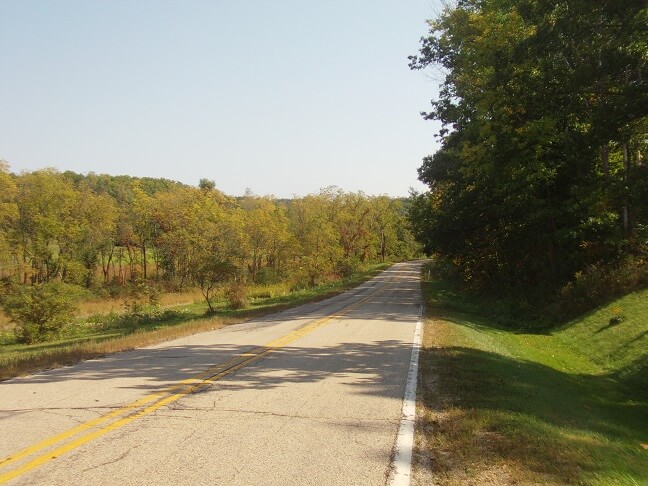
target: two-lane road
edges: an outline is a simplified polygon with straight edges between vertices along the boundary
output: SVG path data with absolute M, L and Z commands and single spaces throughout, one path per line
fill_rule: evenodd
M 401 263 L 354 290 L 334 298 L 245 323 L 14 380 L 0 383 L 0 482 L 11 484 L 210 484 L 244 485 L 263 484 L 381 485 L 386 483 L 399 424 L 414 335 L 420 310 L 419 263 Z

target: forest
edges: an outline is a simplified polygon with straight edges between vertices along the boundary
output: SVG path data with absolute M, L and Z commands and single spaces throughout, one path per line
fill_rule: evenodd
M 324 188 L 318 193 L 286 200 L 257 196 L 249 192 L 241 197 L 230 197 L 219 191 L 212 180 L 204 179 L 195 187 L 164 179 L 73 173 L 47 169 L 14 174 L 5 162 L 0 168 L 0 294 L 4 311 L 16 322 L 27 323 L 21 329 L 23 342 L 52 338 L 63 324 L 54 317 L 66 314 L 70 295 L 81 289 L 88 295 L 103 296 L 125 295 L 128 290 L 144 284 L 168 292 L 194 287 L 199 288 L 210 310 L 216 293 L 227 287 L 234 297 L 249 285 L 289 282 L 292 289 L 311 287 L 327 280 L 347 276 L 371 263 L 406 259 L 419 255 L 420 249 L 409 228 L 406 200 L 347 192 L 335 187 Z
M 421 70 L 440 82 L 440 92 L 423 118 L 441 121 L 440 150 L 424 159 L 418 177 L 430 190 L 415 196 L 411 212 L 414 231 L 428 253 L 437 255 L 454 268 L 467 288 L 515 297 L 518 305 L 562 299 L 565 308 L 553 311 L 573 314 L 648 283 L 646 264 L 648 245 L 648 168 L 644 156 L 648 147 L 648 9 L 644 0 L 615 0 L 606 2 L 529 0 L 460 0 L 429 23 L 429 36 L 422 38 L 418 54 L 409 57 L 411 70 Z

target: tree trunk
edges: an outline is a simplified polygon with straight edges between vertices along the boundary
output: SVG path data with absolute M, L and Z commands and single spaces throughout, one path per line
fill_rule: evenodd
M 104 279 L 104 283 L 109 284 L 109 275 L 113 256 L 115 247 L 113 243 L 107 255 L 107 261 L 105 256 L 103 248 L 101 251 L 102 264 L 102 268 Z M 113 274 L 114 272 L 114 264 L 113 266 Z
M 629 154 L 628 147 L 627 143 L 623 143 L 623 160 L 624 168 L 625 190 L 625 204 L 623 208 L 623 227 L 626 234 L 629 230 L 629 217 L 628 196 L 627 192 L 629 187 L 629 169 L 630 164 L 629 159 Z
M 146 279 L 147 277 L 147 264 L 146 251 L 146 247 L 145 243 L 143 243 L 141 249 L 142 253 L 143 265 L 143 278 Z
M 548 253 L 551 276 L 554 283 L 558 281 L 559 268 L 557 254 L 557 249 L 555 243 L 555 235 L 557 230 L 552 205 L 551 193 L 549 188 L 547 188 L 546 194 L 549 211 L 549 215 L 547 225 L 550 232 L 548 244 Z
M 606 184 L 609 180 L 609 144 L 607 143 L 602 146 L 600 152 L 601 152 L 601 156 L 602 168 Z

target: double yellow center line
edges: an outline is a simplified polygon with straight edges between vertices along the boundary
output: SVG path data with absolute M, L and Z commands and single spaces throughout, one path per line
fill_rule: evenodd
M 371 294 L 331 315 L 315 320 L 281 337 L 223 363 L 208 369 L 196 376 L 183 380 L 145 396 L 140 399 L 33 445 L 0 460 L 0 471 L 25 459 L 32 458 L 15 469 L 0 473 L 0 485 L 25 473 L 76 448 L 172 403 L 187 395 L 206 387 L 246 366 L 262 359 L 274 351 L 291 343 L 331 321 L 345 315 L 374 298 L 392 285 L 396 278 L 395 276 Z

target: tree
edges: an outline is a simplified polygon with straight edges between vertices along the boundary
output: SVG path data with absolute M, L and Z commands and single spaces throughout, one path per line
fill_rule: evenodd
M 288 230 L 288 220 L 282 207 L 277 205 L 271 197 L 260 197 L 247 194 L 241 201 L 245 221 L 244 228 L 249 244 L 249 251 L 247 267 L 253 282 L 258 282 L 258 275 L 264 268 L 270 269 L 277 275 L 278 267 L 287 248 L 290 237 Z
M 214 292 L 227 282 L 236 276 L 238 272 L 237 267 L 230 262 L 221 260 L 216 256 L 207 254 L 203 254 L 199 260 L 192 268 L 192 275 L 207 303 L 210 312 L 214 312 L 213 301 Z
M 353 193 L 345 193 L 337 188 L 328 188 L 320 194 L 330 199 L 330 205 L 334 208 L 333 215 L 331 219 L 339 235 L 339 243 L 342 250 L 342 257 L 345 263 L 346 271 L 352 273 L 360 263 L 372 260 L 375 256 L 375 246 L 372 241 L 375 236 L 371 231 L 371 214 L 372 210 L 369 198 L 363 192 Z
M 297 256 L 293 268 L 293 275 L 299 282 L 311 286 L 315 286 L 319 279 L 333 271 L 342 254 L 339 242 L 339 236 L 334 225 L 331 220 L 335 210 L 331 203 L 330 199 L 322 195 L 309 195 L 292 202 L 289 209 L 289 216 L 291 223 L 291 230 L 297 242 L 296 252 Z
M 199 188 L 204 191 L 209 192 L 215 190 L 216 185 L 214 181 L 205 178 L 201 178 L 199 181 Z
M 412 234 L 408 217 L 408 210 L 402 200 L 391 198 L 387 196 L 378 196 L 371 199 L 371 231 L 375 235 L 374 242 L 377 254 L 383 263 L 388 259 L 410 259 L 421 254 L 421 250 L 419 245 Z
M 445 9 L 439 18 L 430 22 L 430 36 L 422 40 L 420 55 L 411 57 L 410 68 L 424 69 L 432 65 L 441 66 L 446 74 L 439 96 L 425 117 L 443 122 L 441 150 L 424 160 L 418 177 L 430 187 L 430 194 L 416 197 L 411 212 L 417 234 L 428 250 L 436 251 L 454 261 L 466 279 L 481 287 L 497 282 L 502 289 L 558 287 L 577 272 L 594 263 L 615 261 L 632 247 L 632 223 L 642 211 L 628 209 L 637 198 L 632 179 L 642 177 L 642 171 L 630 168 L 628 142 L 648 111 L 646 80 L 646 2 L 617 1 L 596 3 L 544 1 L 466 0 Z
M 65 266 L 67 246 L 71 234 L 76 231 L 72 216 L 76 200 L 76 195 L 72 184 L 54 169 L 46 169 L 21 175 L 17 180 L 17 193 L 16 200 L 19 212 L 18 218 L 10 233 L 13 245 L 20 250 L 24 283 L 44 283 L 61 276 Z
M 211 312 L 213 313 L 212 298 L 215 291 L 233 280 L 241 280 L 243 272 L 242 266 L 247 250 L 246 236 L 243 230 L 244 224 L 242 215 L 238 209 L 232 209 L 228 211 L 221 211 L 217 217 L 203 227 L 200 236 L 196 235 L 196 241 L 199 246 L 196 261 L 191 269 L 191 274 L 194 281 L 200 288 Z
M 153 217 L 154 207 L 153 198 L 136 183 L 133 187 L 133 195 L 132 206 L 130 214 L 130 221 L 132 226 L 133 232 L 137 238 L 137 243 L 141 253 L 141 262 L 143 277 L 145 280 L 148 275 L 148 265 L 147 250 L 152 244 L 155 237 L 156 227 Z

